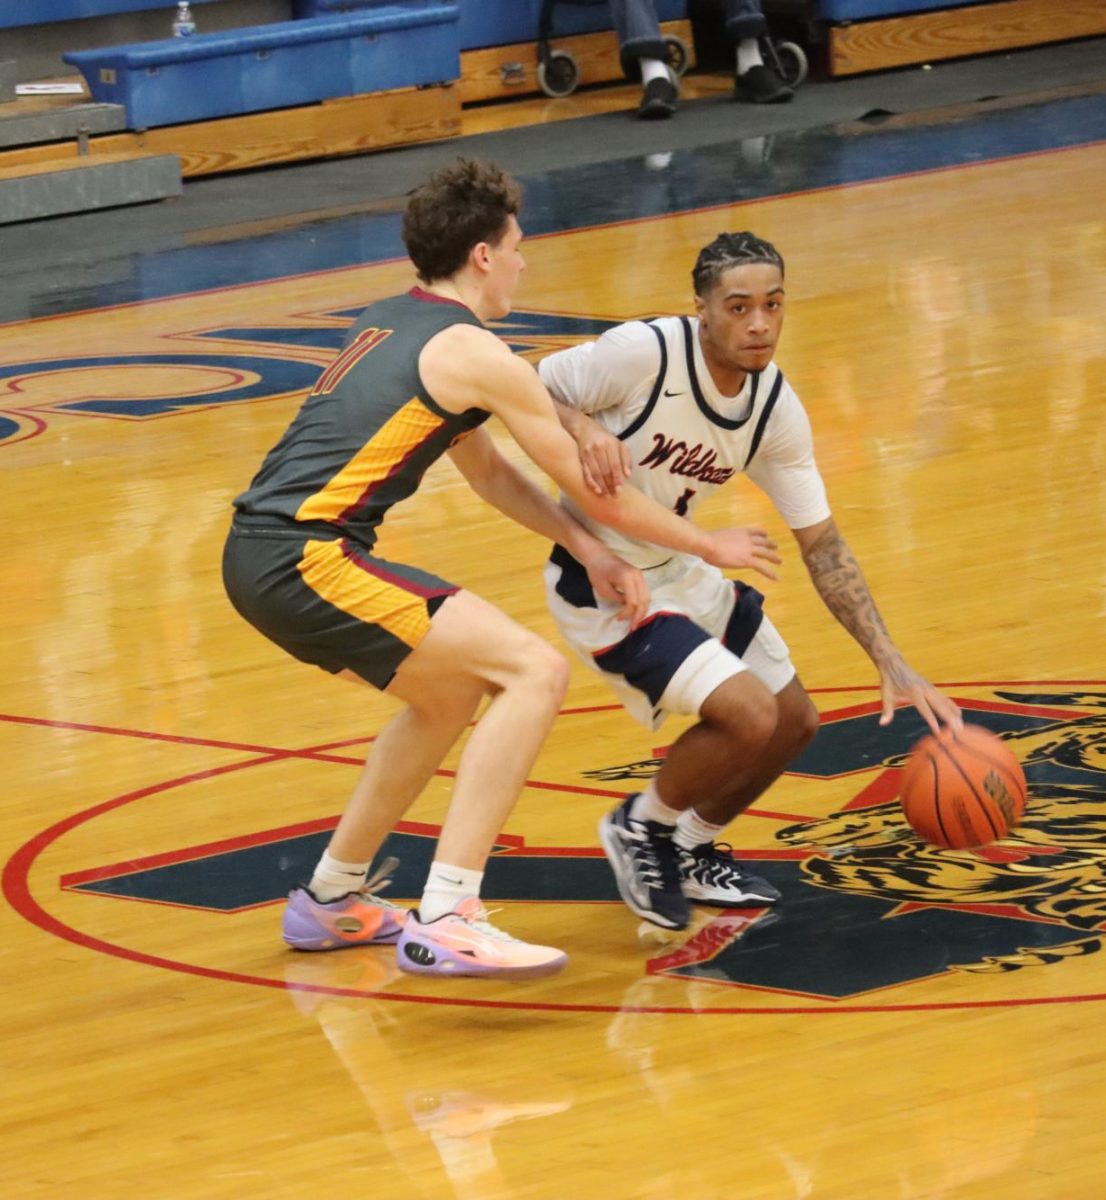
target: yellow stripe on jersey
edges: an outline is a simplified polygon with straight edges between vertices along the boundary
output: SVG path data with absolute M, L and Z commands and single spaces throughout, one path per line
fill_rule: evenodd
M 335 521 L 362 503 L 375 487 L 394 474 L 418 447 L 444 424 L 444 419 L 431 411 L 415 396 L 393 414 L 347 464 L 318 492 L 308 497 L 296 513 L 297 519 Z
M 344 550 L 342 541 L 308 540 L 298 568 L 304 582 L 326 602 L 366 623 L 380 626 L 412 648 L 416 647 L 431 627 L 425 598 L 373 572 L 367 564 L 349 556 Z

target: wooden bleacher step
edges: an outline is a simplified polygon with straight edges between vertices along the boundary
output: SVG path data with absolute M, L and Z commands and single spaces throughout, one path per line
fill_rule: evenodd
M 976 55 L 991 54 L 1045 44 L 1106 34 L 1106 0 L 995 0 L 974 4 L 961 0 L 912 0 L 822 0 L 822 12 L 831 22 L 841 20 L 847 23 L 829 25 L 829 73 L 836 77 Z
M 147 202 L 182 194 L 182 178 L 180 158 L 171 154 L 133 153 L 76 155 L 14 166 L 0 166 L 0 225 L 41 218 Z

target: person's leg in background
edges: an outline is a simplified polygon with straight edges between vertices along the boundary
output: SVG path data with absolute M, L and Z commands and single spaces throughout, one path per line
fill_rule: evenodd
M 666 62 L 667 51 L 652 0 L 608 0 L 619 43 L 623 70 L 628 79 L 641 79 L 644 93 L 637 114 L 641 119 L 667 119 L 675 113 L 678 92 L 674 77 Z
M 758 40 L 769 32 L 759 0 L 726 0 L 725 15 L 725 28 L 727 36 L 735 48 L 735 98 L 758 103 L 779 103 L 791 100 L 794 92 L 770 65 L 764 62 Z

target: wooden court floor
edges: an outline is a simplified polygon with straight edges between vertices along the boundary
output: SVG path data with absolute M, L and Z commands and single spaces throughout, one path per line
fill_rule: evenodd
M 651 773 L 680 726 L 646 736 L 582 666 L 489 870 L 488 899 L 512 932 L 566 947 L 572 963 L 560 977 L 523 986 L 401 977 L 387 949 L 296 957 L 278 939 L 281 895 L 310 868 L 390 703 L 284 658 L 237 618 L 222 595 L 217 566 L 229 508 L 361 305 L 412 281 L 397 259 L 11 324 L 0 330 L 0 456 L 7 535 L 0 592 L 0 749 L 6 769 L 0 810 L 4 1195 L 15 1200 L 280 1200 L 315 1195 L 421 1200 L 1101 1200 L 1106 1089 L 1106 662 L 1106 341 L 1106 143 L 923 173 L 540 236 L 525 245 L 530 268 L 505 338 L 531 358 L 622 319 L 690 309 L 689 272 L 696 250 L 722 228 L 753 228 L 787 256 L 788 315 L 779 361 L 809 409 L 833 508 L 907 657 L 1016 748 L 1031 782 L 1025 824 L 986 852 L 937 852 L 899 835 L 896 769 L 921 728 L 910 712 L 877 729 L 873 668 L 819 605 L 780 520 L 743 482 L 705 519 L 767 523 L 785 544 L 786 563 L 766 602 L 823 714 L 823 728 L 802 761 L 731 830 L 734 845 L 785 891 L 778 912 L 701 913 L 678 940 L 647 937 L 615 897 L 595 832 L 600 815 Z M 380 549 L 467 585 L 556 641 L 539 583 L 547 546 L 481 507 L 446 463 L 390 522 Z M 450 791 L 446 770 L 397 829 L 397 899 L 414 895 Z

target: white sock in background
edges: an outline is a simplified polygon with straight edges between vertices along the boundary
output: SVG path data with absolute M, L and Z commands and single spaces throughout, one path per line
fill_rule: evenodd
M 763 64 L 758 38 L 751 37 L 742 39 L 738 42 L 736 53 L 736 75 L 742 75 L 755 66 Z
M 670 79 L 668 68 L 665 63 L 659 60 L 648 58 L 639 59 L 641 75 L 641 81 L 644 88 L 654 79 L 661 78 Z

